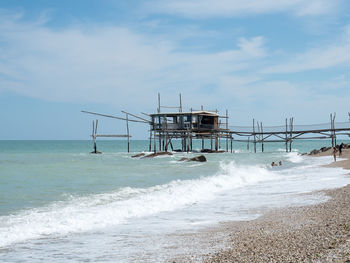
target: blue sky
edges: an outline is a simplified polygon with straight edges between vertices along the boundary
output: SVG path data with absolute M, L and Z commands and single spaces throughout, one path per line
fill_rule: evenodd
M 184 108 L 198 108 L 202 105 L 208 109 L 229 110 L 231 125 L 250 125 L 253 117 L 267 125 L 284 124 L 284 119 L 293 116 L 295 124 L 322 123 L 329 121 L 329 113 L 337 112 L 337 121 L 348 121 L 350 90 L 350 2 L 345 0 L 230 0 L 179 0 L 122 1 L 102 0 L 49 1 L 0 0 L 0 118 L 1 124 L 0 139 L 89 139 L 92 117 L 79 112 L 83 109 L 122 116 L 121 109 L 135 113 L 155 111 L 157 106 L 157 92 L 161 93 L 164 104 L 177 106 L 178 102 L 178 93 L 182 92 Z M 100 132 L 124 133 L 125 124 L 100 118 Z M 132 124 L 131 131 L 135 138 L 145 138 L 147 127 Z

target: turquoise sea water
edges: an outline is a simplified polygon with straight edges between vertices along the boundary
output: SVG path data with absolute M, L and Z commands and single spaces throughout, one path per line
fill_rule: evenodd
M 326 198 L 304 194 L 316 190 L 342 186 L 349 183 L 344 170 L 320 167 L 318 165 L 333 161 L 330 157 L 314 158 L 301 156 L 297 154 L 330 145 L 330 141 L 310 141 L 294 142 L 292 153 L 285 153 L 283 144 L 265 144 L 265 152 L 253 154 L 244 143 L 233 143 L 235 153 L 206 154 L 208 162 L 204 163 L 178 162 L 182 157 L 190 157 L 198 155 L 194 153 L 175 153 L 171 156 L 158 157 L 153 159 L 130 158 L 133 154 L 148 150 L 148 141 L 131 141 L 131 153 L 126 153 L 126 142 L 101 140 L 98 144 L 98 149 L 104 153 L 97 156 L 89 153 L 92 149 L 92 141 L 0 141 L 0 262 L 19 262 L 23 261 L 38 262 L 76 262 L 88 260 L 106 262 L 158 262 L 159 257 L 165 259 L 170 255 L 176 255 L 181 248 L 169 250 L 149 244 L 156 237 L 165 241 L 168 233 L 203 227 L 227 220 L 253 219 L 258 215 L 257 211 L 262 207 L 275 207 L 305 204 L 322 201 Z M 282 167 L 270 167 L 271 161 L 283 161 Z M 163 256 L 156 253 L 155 248 L 164 250 Z M 202 144 L 199 140 L 193 147 L 199 149 Z M 93 246 L 93 240 L 99 240 L 101 245 Z M 76 251 L 86 251 L 77 255 Z M 225 148 L 225 141 L 220 144 Z

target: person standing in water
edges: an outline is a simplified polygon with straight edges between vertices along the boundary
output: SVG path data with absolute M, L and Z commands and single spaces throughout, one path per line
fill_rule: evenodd
M 333 152 L 334 162 L 336 162 L 336 160 L 337 148 L 335 147 L 333 147 Z

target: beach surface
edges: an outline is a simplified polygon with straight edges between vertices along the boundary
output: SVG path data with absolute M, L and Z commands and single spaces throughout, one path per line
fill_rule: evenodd
M 270 210 L 258 219 L 250 221 L 230 222 L 222 223 L 218 227 L 205 231 L 199 235 L 201 240 L 208 245 L 212 244 L 222 248 L 217 251 L 198 256 L 187 256 L 181 259 L 177 258 L 173 262 L 204 262 L 208 263 L 215 262 L 350 262 L 350 185 L 341 188 L 322 191 L 315 194 L 325 195 L 329 197 L 328 201 L 316 205 Z M 328 167 L 342 167 L 346 169 L 350 169 L 350 149 L 344 149 L 342 157 L 335 162 Z M 333 150 L 314 154 L 315 157 L 320 156 L 331 155 Z

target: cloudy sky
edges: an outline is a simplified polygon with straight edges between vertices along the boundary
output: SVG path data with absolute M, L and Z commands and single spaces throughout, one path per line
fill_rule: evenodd
M 330 112 L 337 112 L 337 121 L 347 121 L 350 107 L 350 1 L 344 0 L 181 0 L 151 0 L 147 1 L 129 0 L 114 1 L 110 0 L 60 0 L 54 1 L 0 0 L 0 139 L 89 139 L 92 117 L 82 114 L 79 110 L 87 110 L 122 116 L 121 109 L 135 113 L 155 111 L 157 106 L 157 92 L 161 93 L 162 105 L 178 106 L 178 93 L 182 93 L 184 109 L 197 108 L 217 109 L 223 112 L 228 108 L 231 125 L 250 125 L 253 117 L 267 125 L 283 124 L 285 118 L 294 116 L 296 124 L 323 123 L 328 121 Z M 101 132 L 125 133 L 125 123 L 100 119 Z M 131 131 L 135 138 L 145 138 L 147 127 L 133 124 Z

